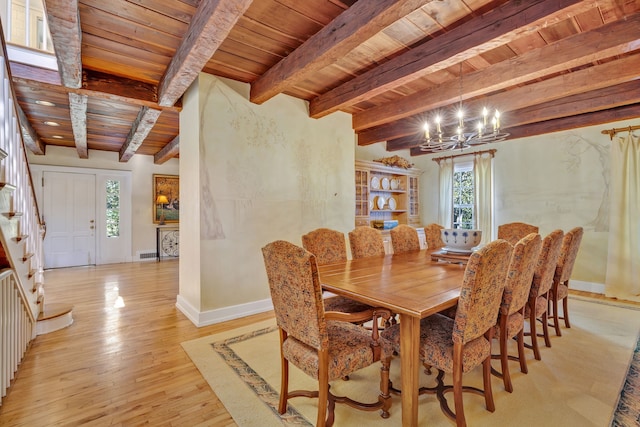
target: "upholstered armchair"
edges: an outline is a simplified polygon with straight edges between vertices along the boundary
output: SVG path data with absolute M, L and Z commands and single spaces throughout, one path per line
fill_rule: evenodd
M 563 319 L 566 327 L 570 329 L 570 324 L 568 310 L 568 300 L 569 280 L 571 276 L 584 231 L 582 227 L 576 227 L 567 232 L 564 236 L 557 265 L 554 274 L 553 285 L 550 292 L 549 297 L 551 305 L 551 312 L 550 317 L 552 317 L 555 330 L 557 336 L 561 336 L 561 332 L 559 323 L 559 319 Z M 558 302 L 562 300 L 563 308 L 563 316 L 560 317 L 558 311 Z
M 525 316 L 529 321 L 530 331 L 527 335 L 531 336 L 531 343 L 525 346 L 533 349 L 535 360 L 541 360 L 540 352 L 537 340 L 536 322 L 541 321 L 543 331 L 542 335 L 544 338 L 546 347 L 551 347 L 548 329 L 548 295 L 553 283 L 553 279 L 559 255 L 564 234 L 562 230 L 554 230 L 543 239 L 541 251 L 538 259 L 531 286 L 528 302 L 525 308 Z
M 441 231 L 445 228 L 437 223 L 432 223 L 425 226 L 424 227 L 427 249 L 431 251 L 438 249 L 445 246 L 444 242 L 442 240 Z
M 338 262 L 343 262 L 347 260 L 346 242 L 344 234 L 336 230 L 325 228 L 319 228 L 302 236 L 302 244 L 304 248 L 315 255 L 317 264 L 322 265 Z M 359 312 L 371 308 L 370 306 L 342 296 L 331 295 L 324 298 L 325 311 L 333 311 L 349 313 Z
M 388 318 L 390 314 L 386 309 L 371 309 L 364 312 L 351 314 L 332 312 L 325 312 L 315 256 L 308 251 L 291 243 L 279 240 L 262 247 L 263 256 L 280 337 L 281 369 L 281 389 L 278 409 L 280 414 L 286 413 L 288 399 L 300 396 L 318 398 L 317 426 L 331 426 L 334 421 L 334 407 L 336 402 L 345 403 L 354 408 L 371 411 L 380 409 L 382 418 L 388 418 L 391 404 L 389 392 L 389 369 L 392 350 L 390 343 L 378 335 L 378 317 Z M 380 394 L 377 401 L 372 403 L 361 403 L 347 397 L 335 396 L 329 390 L 329 383 L 371 365 L 381 360 Z M 289 362 L 311 377 L 318 380 L 318 391 L 303 390 L 288 391 Z M 354 324 L 371 319 L 373 327 L 371 331 Z
M 443 412 L 459 426 L 466 426 L 462 395 L 463 390 L 484 396 L 487 410 L 493 412 L 495 408 L 491 385 L 491 342 L 502 298 L 509 263 L 512 252 L 512 246 L 504 240 L 495 240 L 471 255 L 466 267 L 456 313 L 455 319 L 439 314 L 433 315 L 421 320 L 421 338 L 419 346 L 420 357 L 426 368 L 434 367 L 439 370 L 436 387 L 420 387 L 420 394 L 436 394 Z M 480 365 L 483 365 L 483 390 L 476 388 L 462 385 L 462 375 Z M 399 325 L 394 325 L 383 331 L 382 335 L 391 341 L 395 351 L 400 352 L 400 336 Z M 455 413 L 450 409 L 444 394 L 451 391 L 454 393 Z M 445 372 L 453 375 L 453 385 L 445 385 L 443 382 Z
M 393 248 L 393 253 L 400 253 L 412 251 L 420 251 L 420 244 L 418 234 L 415 228 L 405 224 L 401 224 L 390 230 L 390 234 Z
M 378 230 L 368 226 L 358 226 L 355 229 L 348 233 L 349 237 L 351 252 L 354 259 L 376 256 L 381 256 L 385 255 L 384 245 L 381 232 Z
M 513 391 L 508 362 L 511 358 L 508 354 L 508 341 L 512 338 L 516 337 L 518 352 L 518 357 L 513 359 L 519 361 L 521 373 L 528 373 L 524 348 L 524 321 L 525 309 L 528 299 L 535 269 L 541 249 L 542 241 L 540 235 L 536 233 L 531 233 L 522 239 L 515 245 L 508 269 L 502 301 L 495 330 L 494 337 L 498 339 L 500 348 L 500 354 L 493 357 L 501 360 L 501 372 L 491 370 L 496 376 L 502 377 L 505 389 L 509 392 Z
M 521 222 L 514 222 L 510 223 L 503 224 L 498 227 L 498 239 L 505 239 L 514 246 L 518 241 L 526 236 L 531 233 L 539 233 L 539 228 L 536 226 L 528 224 Z

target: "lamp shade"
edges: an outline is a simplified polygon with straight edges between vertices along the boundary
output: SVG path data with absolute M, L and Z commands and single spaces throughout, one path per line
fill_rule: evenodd
M 168 204 L 169 202 L 166 196 L 164 195 L 158 195 L 156 202 L 158 204 Z

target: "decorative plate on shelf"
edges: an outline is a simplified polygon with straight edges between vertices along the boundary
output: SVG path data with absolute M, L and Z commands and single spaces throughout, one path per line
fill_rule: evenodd
M 374 205 L 374 200 L 372 199 L 370 200 L 369 201 L 369 209 L 370 211 L 374 209 L 375 203 Z
M 382 189 L 387 190 L 390 188 L 390 183 L 388 178 L 387 177 L 383 177 L 385 178 L 382 178 L 381 183 Z
M 380 187 L 380 181 L 378 177 L 375 176 L 371 178 L 371 187 L 374 189 L 379 189 Z
M 377 208 L 380 210 L 384 209 L 385 204 L 385 200 L 384 197 L 380 196 L 377 196 L 376 201 Z
M 394 197 L 390 197 L 388 200 L 388 205 L 390 210 L 396 210 L 397 205 L 396 201 Z
M 390 188 L 393 190 L 397 190 L 399 187 L 399 180 L 396 178 L 392 178 L 390 181 Z

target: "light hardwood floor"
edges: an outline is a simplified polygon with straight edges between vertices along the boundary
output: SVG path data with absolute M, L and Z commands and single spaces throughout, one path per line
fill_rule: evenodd
M 0 409 L 0 426 L 70 426 L 79 425 L 102 426 L 110 425 L 119 426 L 147 425 L 160 426 L 236 426 L 233 420 L 180 346 L 181 342 L 273 317 L 271 312 L 197 329 L 175 306 L 178 289 L 178 260 L 161 261 L 51 270 L 45 273 L 47 302 L 67 302 L 73 304 L 74 324 L 67 328 L 37 337 L 32 344 Z

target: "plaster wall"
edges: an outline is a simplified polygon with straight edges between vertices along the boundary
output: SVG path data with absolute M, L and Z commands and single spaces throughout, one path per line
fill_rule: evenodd
M 192 305 L 198 304 L 200 312 L 270 299 L 261 251 L 262 247 L 273 240 L 284 239 L 301 246 L 301 235 L 319 227 L 333 228 L 346 233 L 353 228 L 354 208 L 354 137 L 349 114 L 335 113 L 321 119 L 309 119 L 307 103 L 285 95 L 280 95 L 259 106 L 248 101 L 249 86 L 201 73 L 197 82 L 198 89 L 189 92 L 181 115 L 181 197 L 186 203 L 185 174 L 189 174 L 189 182 L 198 184 L 193 190 L 198 192 L 200 200 L 198 210 L 199 234 L 186 233 L 181 228 L 181 245 L 199 246 L 200 283 L 187 282 L 181 267 L 180 294 Z M 200 303 L 191 300 L 197 286 L 200 294 Z M 182 117 L 199 117 L 198 124 L 186 119 Z M 185 129 L 183 123 L 191 123 L 192 129 Z M 181 253 L 181 264 L 186 257 Z

